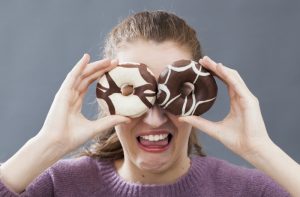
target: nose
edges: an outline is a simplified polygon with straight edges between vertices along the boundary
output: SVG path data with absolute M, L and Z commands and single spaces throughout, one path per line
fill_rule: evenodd
M 153 128 L 158 128 L 163 125 L 163 124 L 167 122 L 167 117 L 164 112 L 159 106 L 155 105 L 150 109 L 148 111 L 143 118 L 143 122 L 147 124 Z

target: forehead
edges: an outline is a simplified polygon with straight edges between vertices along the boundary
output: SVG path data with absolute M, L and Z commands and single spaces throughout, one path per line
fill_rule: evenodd
M 165 67 L 175 61 L 182 59 L 192 59 L 192 55 L 188 50 L 183 47 L 181 47 L 174 42 L 170 41 L 166 41 L 161 43 L 158 43 L 151 41 L 138 40 L 133 42 L 127 43 L 118 49 L 116 56 L 119 60 L 119 63 L 126 62 L 134 62 L 143 63 L 147 65 L 157 78 Z

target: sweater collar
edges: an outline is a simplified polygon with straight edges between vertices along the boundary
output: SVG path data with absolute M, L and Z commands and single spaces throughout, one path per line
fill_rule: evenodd
M 121 177 L 117 172 L 114 166 L 114 161 L 105 161 L 101 160 L 99 162 L 102 178 L 104 182 L 107 189 L 114 192 L 116 196 L 126 196 L 130 197 L 137 196 L 145 196 L 145 194 L 152 194 L 149 196 L 182 196 L 184 193 L 189 192 L 195 187 L 200 187 L 203 182 L 203 177 L 205 166 L 205 162 L 203 162 L 203 157 L 195 156 L 191 156 L 191 165 L 187 173 L 177 179 L 174 183 L 168 184 L 144 184 L 132 182 L 126 180 Z

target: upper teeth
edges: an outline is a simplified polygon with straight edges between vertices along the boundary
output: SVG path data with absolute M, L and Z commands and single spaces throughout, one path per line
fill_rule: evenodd
M 168 136 L 168 134 L 160 134 L 158 135 L 148 135 L 140 136 L 141 138 L 149 141 L 157 141 L 166 139 Z

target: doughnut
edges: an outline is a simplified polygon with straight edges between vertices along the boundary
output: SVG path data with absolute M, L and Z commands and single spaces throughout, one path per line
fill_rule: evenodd
M 96 94 L 97 100 L 100 106 L 104 108 L 105 111 L 111 114 L 117 114 L 134 118 L 140 116 L 146 112 L 152 107 L 156 100 L 157 84 L 156 80 L 152 72 L 148 68 L 145 64 L 139 63 L 135 63 L 127 62 L 118 65 L 117 67 L 106 73 L 100 78 L 97 84 L 96 89 Z
M 163 109 L 175 115 L 185 116 L 194 115 L 198 116 L 208 111 L 213 104 L 216 98 L 217 94 L 217 85 L 215 80 L 211 73 L 201 65 L 195 61 L 189 60 L 179 60 L 167 66 L 165 70 L 161 73 L 158 79 L 158 83 L 157 104 Z

